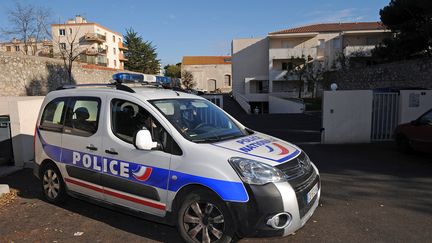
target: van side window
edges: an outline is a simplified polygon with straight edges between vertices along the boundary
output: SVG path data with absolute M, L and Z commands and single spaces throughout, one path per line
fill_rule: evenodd
M 173 139 L 157 120 L 145 109 L 131 102 L 114 98 L 111 102 L 111 128 L 114 135 L 126 142 L 132 144 L 134 143 L 134 137 L 139 130 L 145 129 L 149 130 L 152 136 L 153 140 L 159 143 L 163 146 L 163 151 L 169 153 L 176 155 L 181 155 L 182 153 L 181 149 Z
M 68 103 L 65 122 L 64 133 L 87 137 L 95 134 L 98 128 L 100 106 L 101 102 L 99 98 L 87 97 L 78 97 L 70 100 L 69 105 Z
M 40 123 L 40 129 L 45 130 L 51 131 L 60 132 L 62 131 L 63 125 L 64 115 L 65 99 L 55 99 L 47 104 L 42 114 L 41 122 Z

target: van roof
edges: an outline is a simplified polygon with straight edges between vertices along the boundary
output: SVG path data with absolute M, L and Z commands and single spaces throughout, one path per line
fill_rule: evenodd
M 139 86 L 135 87 L 131 87 L 135 93 L 129 93 L 126 91 L 118 90 L 112 87 L 84 87 L 70 88 L 58 90 L 49 93 L 58 97 L 64 95 L 64 96 L 71 95 L 77 96 L 82 95 L 88 95 L 92 93 L 108 92 L 111 93 L 122 92 L 138 98 L 146 100 L 167 99 L 185 98 L 196 99 L 205 99 L 201 97 L 193 94 L 184 92 L 171 90 L 172 89 L 155 88 L 142 86 L 142 87 Z

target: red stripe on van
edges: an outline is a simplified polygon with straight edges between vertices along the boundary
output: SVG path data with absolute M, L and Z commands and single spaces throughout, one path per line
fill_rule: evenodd
M 65 181 L 79 186 L 99 192 L 118 198 L 136 203 L 161 210 L 165 210 L 166 209 L 165 205 L 162 204 L 158 204 L 153 202 L 133 197 L 109 190 L 100 188 L 83 182 L 68 178 L 66 178 Z

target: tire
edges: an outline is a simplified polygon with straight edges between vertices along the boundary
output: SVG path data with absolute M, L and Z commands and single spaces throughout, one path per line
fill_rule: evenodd
M 398 150 L 404 153 L 411 153 L 413 150 L 410 144 L 409 139 L 402 135 L 398 135 L 396 139 L 396 143 Z
M 41 175 L 41 185 L 43 194 L 45 199 L 49 202 L 55 204 L 60 204 L 65 201 L 67 196 L 65 184 L 61 174 L 57 167 L 53 164 L 49 163 L 42 168 Z
M 187 242 L 229 242 L 233 241 L 235 229 L 231 215 L 223 201 L 213 194 L 204 190 L 199 190 L 188 195 L 183 198 L 182 203 L 178 211 L 177 218 L 177 224 L 178 230 L 182 238 Z

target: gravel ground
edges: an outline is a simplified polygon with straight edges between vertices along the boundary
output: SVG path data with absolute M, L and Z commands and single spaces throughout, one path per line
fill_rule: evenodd
M 337 146 L 309 145 L 303 147 L 320 169 L 322 180 L 322 192 L 321 205 L 305 226 L 294 235 L 283 238 L 257 239 L 243 239 L 242 242 L 286 242 L 290 241 L 307 242 L 432 242 L 432 156 L 423 154 L 407 155 L 398 153 L 391 145 L 349 145 Z M 42 199 L 38 181 L 29 169 L 26 169 L 0 179 L 0 183 L 7 183 L 17 194 L 15 199 L 0 208 L 0 242 L 55 242 L 98 241 L 111 242 L 115 241 L 144 242 L 177 242 L 181 240 L 175 228 L 144 220 L 73 198 L 69 199 L 64 205 L 58 206 L 47 203 Z

